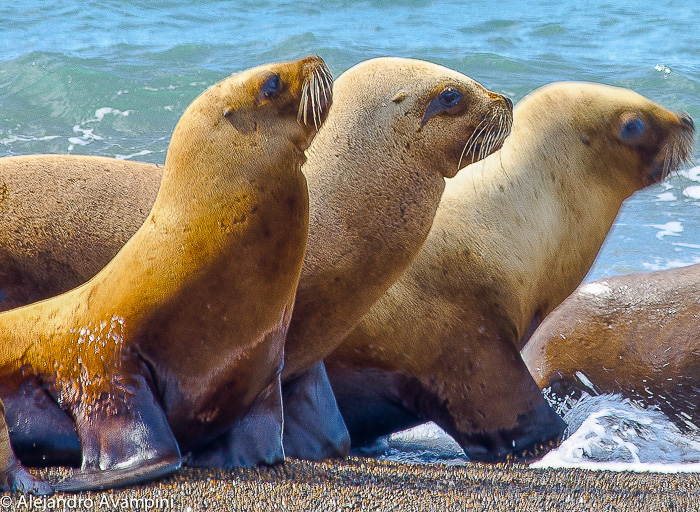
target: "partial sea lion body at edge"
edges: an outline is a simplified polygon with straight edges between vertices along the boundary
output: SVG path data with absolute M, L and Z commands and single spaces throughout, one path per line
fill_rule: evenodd
M 695 430 L 700 426 L 700 307 L 700 264 L 681 268 L 611 277 L 583 284 L 548 316 L 523 349 L 523 358 L 538 384 L 557 400 L 577 397 L 582 391 L 591 394 L 617 393 L 646 406 L 657 407 L 681 428 Z

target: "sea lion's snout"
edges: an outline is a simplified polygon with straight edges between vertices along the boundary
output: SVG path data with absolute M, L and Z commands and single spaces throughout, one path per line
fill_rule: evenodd
M 678 112 L 670 115 L 675 118 L 670 124 L 663 128 L 667 132 L 652 163 L 650 171 L 646 175 L 645 184 L 650 185 L 660 182 L 689 159 L 692 153 L 693 145 L 695 138 L 694 121 L 687 112 Z
M 681 112 L 677 114 L 677 115 L 681 123 L 691 130 L 695 131 L 694 130 L 694 122 L 693 120 L 687 112 Z
M 501 95 L 502 98 L 506 104 L 509 110 L 512 112 L 514 106 L 512 101 L 509 97 Z

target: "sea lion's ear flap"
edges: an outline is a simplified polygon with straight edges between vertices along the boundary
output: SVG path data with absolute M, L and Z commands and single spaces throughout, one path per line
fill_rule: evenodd
M 392 103 L 398 104 L 402 103 L 407 97 L 407 93 L 405 91 L 401 90 L 399 90 L 392 99 Z
M 222 115 L 236 130 L 244 134 L 249 134 L 257 129 L 257 122 L 250 120 L 248 116 L 245 115 L 245 109 L 238 109 L 233 106 L 228 106 L 223 109 Z

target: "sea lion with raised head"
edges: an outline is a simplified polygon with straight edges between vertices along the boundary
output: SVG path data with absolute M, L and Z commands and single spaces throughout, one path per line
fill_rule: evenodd
M 617 393 L 644 405 L 657 407 L 683 429 L 697 430 L 700 425 L 700 287 L 700 264 L 681 268 L 606 278 L 582 285 L 547 317 L 522 350 L 523 358 L 538 384 L 555 400 L 578 397 L 583 390 L 589 394 Z
M 327 355 L 367 309 L 406 267 L 427 236 L 446 178 L 454 176 L 460 166 L 482 158 L 499 147 L 510 128 L 512 104 L 506 97 L 490 92 L 466 76 L 438 65 L 410 59 L 384 58 L 366 61 L 343 73 L 334 86 L 334 105 L 309 151 L 309 159 L 303 168 L 310 185 L 311 234 L 285 354 L 285 447 L 289 456 L 313 459 L 346 454 L 350 443 L 320 360 Z M 124 233 L 142 223 L 142 212 L 149 208 L 148 194 L 141 194 L 139 179 L 122 180 L 122 167 L 148 181 L 161 171 L 157 167 L 92 157 L 69 157 L 53 155 L 0 159 L 0 178 L 12 184 L 0 198 L 6 216 L 0 216 L 0 234 L 15 231 L 18 235 L 0 236 L 0 276 L 9 276 L 19 285 L 7 289 L 7 301 L 25 300 L 30 290 L 34 301 L 56 292 L 64 285 L 51 269 L 70 269 L 63 273 L 87 278 L 98 271 L 124 242 Z M 40 206 L 59 197 L 67 214 Z M 71 257 L 83 245 L 89 245 L 89 258 Z M 117 186 L 118 193 L 103 200 L 94 200 L 104 191 Z M 25 182 L 40 193 L 29 196 Z M 20 238 L 25 248 L 19 252 L 16 238 Z M 89 243 L 87 233 L 100 243 Z
M 431 419 L 449 433 L 472 459 L 501 460 L 511 455 L 528 454 L 562 434 L 563 424 L 544 399 L 518 353 L 537 323 L 576 287 L 588 271 L 624 199 L 638 189 L 662 179 L 688 155 L 694 131 L 687 115 L 671 113 L 632 91 L 592 84 L 558 83 L 535 91 L 517 104 L 511 134 L 498 152 L 460 171 L 456 178 L 448 181 L 428 239 L 410 267 L 366 315 L 336 351 L 324 360 L 336 397 L 355 444 L 367 443 L 378 437 Z
M 22 452 L 66 460 L 78 452 L 83 466 L 69 480 L 56 484 L 56 489 L 73 491 L 126 485 L 169 474 L 181 465 L 180 452 L 207 453 L 209 441 L 218 444 L 217 458 L 204 459 L 213 466 L 279 461 L 282 456 L 282 416 L 279 374 L 283 360 L 283 348 L 307 240 L 308 222 L 308 191 L 301 169 L 305 150 L 325 117 L 331 101 L 331 76 L 321 58 L 311 57 L 299 61 L 262 66 L 239 73 L 209 88 L 191 103 L 178 123 L 171 138 L 160 188 L 146 221 L 102 271 L 85 284 L 54 298 L 0 314 L 0 395 L 4 399 L 14 444 Z M 258 420 L 266 423 L 262 435 L 252 438 L 231 435 L 243 420 L 245 432 Z

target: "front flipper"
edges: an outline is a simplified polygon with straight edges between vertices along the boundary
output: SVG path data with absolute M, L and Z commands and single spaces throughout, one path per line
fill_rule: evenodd
M 350 448 L 350 437 L 338 407 L 322 361 L 292 381 L 285 383 L 283 389 L 284 417 L 284 448 L 287 457 L 314 461 L 347 456 Z
M 245 416 L 237 420 L 230 429 L 203 448 L 193 452 L 187 462 L 188 466 L 229 469 L 236 467 L 252 467 L 262 464 L 272 465 L 284 461 L 285 455 L 282 444 L 283 422 L 281 388 L 279 375 L 253 406 Z
M 56 490 L 69 492 L 115 488 L 148 481 L 165 476 L 179 469 L 181 462 L 179 448 L 163 411 L 142 376 L 136 375 L 128 385 L 121 383 L 119 392 L 111 393 L 108 399 L 90 407 L 84 403 L 78 404 L 74 411 L 75 420 L 81 443 L 83 458 L 82 467 L 69 478 L 54 485 Z
M 31 493 L 39 495 L 46 495 L 53 494 L 53 488 L 47 483 L 36 478 L 25 470 L 17 460 L 11 446 L 9 435 L 4 415 L 4 406 L 0 400 L 0 491 L 7 492 L 17 491 L 27 493 Z

